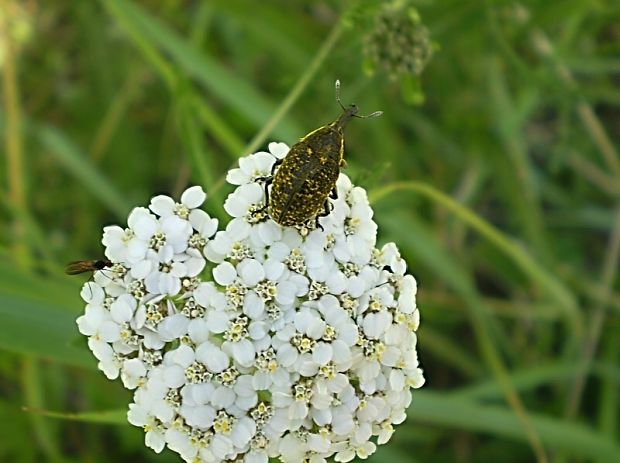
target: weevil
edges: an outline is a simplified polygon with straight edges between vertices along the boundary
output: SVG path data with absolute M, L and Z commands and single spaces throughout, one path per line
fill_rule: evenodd
M 75 275 L 87 272 L 99 270 L 112 266 L 112 262 L 108 260 L 82 260 L 68 263 L 64 272 L 69 275 Z
M 266 180 L 265 189 L 268 212 L 271 218 L 282 226 L 294 226 L 303 225 L 315 217 L 317 227 L 322 228 L 318 222 L 319 218 L 330 213 L 328 197 L 337 198 L 336 182 L 341 168 L 346 165 L 344 158 L 344 137 L 343 130 L 348 121 L 354 117 L 363 119 L 382 115 L 380 110 L 369 115 L 360 116 L 356 105 L 352 104 L 345 108 L 340 99 L 340 83 L 337 79 L 335 85 L 336 100 L 344 112 L 336 120 L 309 133 L 293 145 L 284 159 L 274 164 L 271 177 Z M 273 185 L 269 193 L 269 184 Z

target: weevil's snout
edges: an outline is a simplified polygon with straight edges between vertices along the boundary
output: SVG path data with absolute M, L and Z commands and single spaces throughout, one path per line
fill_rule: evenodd
M 337 120 L 335 124 L 338 129 L 343 129 L 347 122 L 352 118 L 356 116 L 359 110 L 356 104 L 350 104 L 344 111 L 341 115 Z

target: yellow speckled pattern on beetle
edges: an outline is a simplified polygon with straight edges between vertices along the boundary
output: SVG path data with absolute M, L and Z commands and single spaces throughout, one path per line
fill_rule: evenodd
M 353 117 L 346 112 L 336 122 L 320 128 L 307 135 L 292 147 L 275 174 L 271 191 L 269 197 L 269 214 L 274 221 L 283 226 L 293 226 L 301 224 L 314 217 L 324 208 L 327 197 L 334 187 L 339 174 L 339 170 L 343 162 L 344 146 L 344 139 L 342 129 L 346 121 L 344 117 Z
M 351 117 L 366 118 L 381 114 L 381 112 L 376 112 L 368 116 L 357 116 L 358 109 L 356 105 L 342 106 L 339 95 L 339 81 L 336 81 L 336 99 L 343 109 L 343 113 L 336 121 L 312 131 L 293 146 L 271 180 L 272 187 L 268 197 L 268 213 L 275 222 L 283 226 L 295 226 L 305 224 L 309 220 L 318 216 L 321 211 L 329 212 L 327 201 L 328 196 L 335 188 L 340 169 L 344 164 L 344 141 L 343 128 Z

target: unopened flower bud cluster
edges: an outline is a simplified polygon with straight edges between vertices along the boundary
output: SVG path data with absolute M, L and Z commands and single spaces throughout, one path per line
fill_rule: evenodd
M 405 75 L 417 76 L 421 74 L 433 55 L 433 46 L 428 29 L 424 26 L 416 9 L 408 1 L 394 0 L 390 2 L 383 3 L 375 18 L 375 27 L 365 36 L 365 46 L 364 51 L 367 58 L 374 67 L 380 67 L 384 69 L 393 77 Z
M 87 304 L 85 314 L 78 319 L 79 330 L 85 335 L 102 371 L 111 379 L 120 376 L 125 387 L 136 391 L 128 414 L 129 422 L 146 430 L 146 444 L 159 453 L 166 445 L 188 462 L 227 462 L 264 463 L 275 457 L 286 463 L 340 461 L 366 457 L 393 435 L 393 425 L 403 422 L 413 389 L 424 383 L 416 352 L 416 334 L 419 318 L 415 303 L 416 283 L 393 243 L 376 248 L 376 228 L 365 191 L 341 174 L 337 184 L 338 197 L 328 215 L 299 228 L 283 228 L 271 220 L 265 210 L 265 178 L 271 174 L 274 163 L 288 152 L 286 144 L 270 143 L 268 151 L 241 157 L 238 168 L 230 171 L 226 180 L 237 187 L 223 205 L 232 220 L 219 232 L 217 221 L 199 208 L 207 197 L 199 186 L 185 190 L 179 203 L 164 195 L 153 198 L 148 208 L 134 208 L 128 219 L 128 227 L 105 227 L 103 238 L 106 256 L 115 265 L 96 273 L 93 281 L 86 284 L 81 294 Z

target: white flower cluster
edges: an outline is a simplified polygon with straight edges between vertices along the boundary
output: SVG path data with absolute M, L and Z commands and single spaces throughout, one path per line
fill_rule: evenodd
M 207 197 L 199 186 L 186 190 L 179 204 L 164 195 L 153 198 L 149 208 L 135 208 L 128 218 L 128 228 L 105 227 L 103 238 L 106 256 L 114 265 L 98 272 L 82 291 L 87 310 L 77 321 L 104 373 L 111 379 L 120 376 L 125 386 L 136 391 L 128 414 L 129 422 L 146 430 L 146 444 L 159 453 L 166 445 L 188 462 L 227 462 L 264 463 L 275 457 L 286 463 L 320 463 L 332 456 L 340 463 L 366 457 L 393 434 L 393 425 L 403 422 L 413 389 L 424 383 L 415 348 L 419 314 L 415 304 L 416 283 L 393 243 L 376 249 L 376 228 L 365 191 L 341 174 L 337 184 L 338 197 L 328 215 L 302 227 L 280 228 L 266 213 L 264 178 L 270 175 L 274 163 L 288 152 L 286 144 L 270 143 L 268 152 L 260 152 L 240 159 L 238 168 L 230 171 L 226 180 L 237 187 L 223 207 L 232 218 L 223 231 L 217 231 L 217 221 L 198 208 Z

